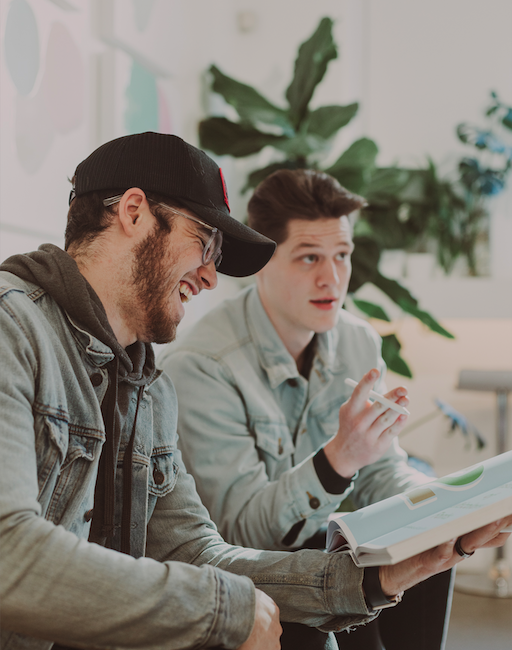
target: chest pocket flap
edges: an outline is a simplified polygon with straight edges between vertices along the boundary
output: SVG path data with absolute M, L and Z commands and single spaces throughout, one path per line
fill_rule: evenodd
M 253 425 L 256 438 L 256 444 L 258 449 L 268 454 L 276 460 L 281 460 L 288 457 L 293 453 L 295 449 L 291 435 L 288 426 L 282 423 L 274 423 L 266 421 L 255 421 Z

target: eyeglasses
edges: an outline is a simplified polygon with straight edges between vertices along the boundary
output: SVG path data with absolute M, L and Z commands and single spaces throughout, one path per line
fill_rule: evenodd
M 222 251 L 223 235 L 221 231 L 207 223 L 200 220 L 163 203 L 158 202 L 148 198 L 148 199 L 173 213 L 181 216 L 202 226 L 211 232 L 211 234 L 207 242 L 203 244 L 202 263 L 205 267 L 213 261 L 217 270 L 222 262 Z M 108 207 L 120 201 L 123 195 L 118 195 L 103 200 L 104 207 Z

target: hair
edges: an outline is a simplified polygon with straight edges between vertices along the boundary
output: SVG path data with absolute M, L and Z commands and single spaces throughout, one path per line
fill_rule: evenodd
M 288 222 L 293 219 L 311 220 L 312 221 L 323 218 L 337 218 L 348 215 L 367 204 L 365 199 L 348 191 L 333 177 L 325 173 L 310 169 L 299 169 L 295 170 L 281 169 L 270 175 L 257 186 L 248 204 L 248 225 L 255 230 L 280 244 L 287 239 Z
M 105 231 L 112 225 L 114 218 L 118 212 L 118 203 L 110 206 L 104 206 L 103 199 L 125 193 L 124 190 L 115 189 L 91 192 L 73 199 L 69 207 L 65 232 L 65 250 L 76 254 L 80 248 L 81 253 Z M 165 203 L 172 207 L 181 208 L 180 202 L 172 198 L 152 192 L 146 192 L 146 196 L 149 201 L 150 209 L 157 220 L 160 229 L 167 233 L 172 230 L 173 215 L 158 203 Z M 75 176 L 71 181 L 74 187 Z

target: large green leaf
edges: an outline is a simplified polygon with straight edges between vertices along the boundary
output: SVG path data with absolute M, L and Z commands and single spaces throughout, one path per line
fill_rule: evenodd
M 395 280 L 390 279 L 377 272 L 373 278 L 372 282 L 397 304 L 400 305 L 401 300 L 417 307 L 418 302 L 407 289 Z
M 412 378 L 412 373 L 408 365 L 400 355 L 401 345 L 397 338 L 394 334 L 393 334 L 382 337 L 382 356 L 389 370 L 406 377 Z
M 294 136 L 280 141 L 274 144 L 276 148 L 285 153 L 287 157 L 291 159 L 302 160 L 302 167 L 310 167 L 307 163 L 307 158 L 313 153 L 317 153 L 327 148 L 327 142 L 322 138 L 316 135 L 301 130 Z
M 316 87 L 324 77 L 329 62 L 337 57 L 337 50 L 332 37 L 332 29 L 333 21 L 327 17 L 322 19 L 313 35 L 300 46 L 295 64 L 294 77 L 286 92 L 286 97 L 290 106 L 290 120 L 297 131 L 307 113 L 307 108 Z
M 369 175 L 367 170 L 360 168 L 353 168 L 349 169 L 342 169 L 333 173 L 329 172 L 341 185 L 351 192 L 355 194 L 363 195 L 365 192 Z
M 352 272 L 349 287 L 349 292 L 354 293 L 367 282 L 372 282 L 378 274 L 378 266 L 380 255 L 380 250 L 378 245 L 372 238 L 364 236 L 354 237 L 354 250 L 352 254 Z
M 361 138 L 353 143 L 338 159 L 332 166 L 324 171 L 334 177 L 345 187 L 355 193 L 364 193 L 373 171 L 378 150 L 377 145 L 371 140 L 367 138 Z
M 236 109 L 242 120 L 253 122 L 260 122 L 277 125 L 281 127 L 290 135 L 293 130 L 288 120 L 286 111 L 272 104 L 252 87 L 237 81 L 221 72 L 215 65 L 211 65 L 210 70 L 213 77 L 212 90 L 222 95 L 225 100 Z
M 396 281 L 385 277 L 378 272 L 373 279 L 373 283 L 394 301 L 404 311 L 419 319 L 423 323 L 433 331 L 448 338 L 455 338 L 454 335 L 441 326 L 429 313 L 419 308 L 417 299 L 404 287 Z
M 231 155 L 235 157 L 243 157 L 258 152 L 267 145 L 275 146 L 278 141 L 286 140 L 286 136 L 279 136 L 263 133 L 246 123 L 234 123 L 222 117 L 213 117 L 199 122 L 199 138 L 201 147 L 208 149 L 218 155 Z
M 382 307 L 374 303 L 368 301 L 352 298 L 353 302 L 356 307 L 364 313 L 370 317 L 390 322 L 390 319 Z
M 321 138 L 328 139 L 335 135 L 337 131 L 349 123 L 358 111 L 359 103 L 355 103 L 345 106 L 340 106 L 334 105 L 321 107 L 313 111 L 309 114 L 308 133 L 312 133 L 321 137 Z
M 444 328 L 430 315 L 405 299 L 400 299 L 398 302 L 399 306 L 406 312 L 417 318 L 426 325 L 433 331 L 447 338 L 453 339 L 456 337 Z
M 373 170 L 375 164 L 375 160 L 378 153 L 378 148 L 373 140 L 366 138 L 361 138 L 353 143 L 348 149 L 344 151 L 334 164 L 330 168 L 326 170 L 326 173 L 334 175 L 340 171 L 354 169 Z
M 377 168 L 372 173 L 366 189 L 365 197 L 369 203 L 387 203 L 393 200 L 400 204 L 400 194 L 404 189 L 409 181 L 410 177 L 409 170 L 395 167 Z

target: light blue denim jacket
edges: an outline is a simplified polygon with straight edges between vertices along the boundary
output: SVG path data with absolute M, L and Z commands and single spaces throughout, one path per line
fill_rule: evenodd
M 237 649 L 250 633 L 254 618 L 254 582 L 279 603 L 283 620 L 300 621 L 329 630 L 370 620 L 361 589 L 362 573 L 348 558 L 310 551 L 292 554 L 257 551 L 230 546 L 222 540 L 198 496 L 192 478 L 187 474 L 177 448 L 175 391 L 167 375 L 161 374 L 144 390 L 134 448 L 133 483 L 143 498 L 135 501 L 132 524 L 134 540 L 146 550 L 146 557 L 135 558 L 86 542 L 90 524 L 86 513 L 92 508 L 99 455 L 105 436 L 100 405 L 106 386 L 104 365 L 114 357 L 111 350 L 80 327 L 40 287 L 0 271 L 0 594 L 2 617 L 2 650 L 51 648 L 51 640 L 80 647 L 159 649 L 218 646 Z
M 358 380 L 374 366 L 382 372 L 375 390 L 384 391 L 385 366 L 380 353 L 380 338 L 366 322 L 342 310 L 335 329 L 317 336 L 317 349 L 308 381 L 298 373 L 295 362 L 284 346 L 262 306 L 256 287 L 251 286 L 209 313 L 160 355 L 158 363 L 171 376 L 177 391 L 180 408 L 178 428 L 185 463 L 195 478 L 199 494 L 224 538 L 232 543 L 270 549 L 284 549 L 283 539 L 297 522 L 306 521 L 294 544 L 298 547 L 319 529 L 349 494 L 357 508 L 404 490 L 411 485 L 425 482 L 428 478 L 408 467 L 406 453 L 395 443 L 379 461 L 361 470 L 343 494 L 329 494 L 323 487 L 313 465 L 313 455 L 337 432 L 339 408 L 352 391 L 343 381 L 348 377 Z

